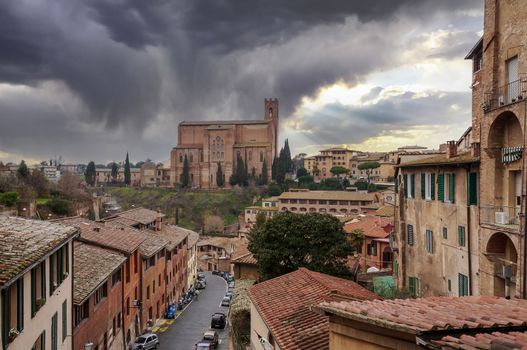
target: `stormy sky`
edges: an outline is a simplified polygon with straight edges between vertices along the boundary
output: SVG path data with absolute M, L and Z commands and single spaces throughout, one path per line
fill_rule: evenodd
M 340 145 L 366 150 L 387 150 L 407 144 L 420 144 L 432 147 L 448 139 L 457 138 L 470 123 L 470 63 L 462 59 L 482 34 L 483 0 L 375 0 L 367 1 L 329 0 L 5 0 L 0 2 L 0 161 L 41 160 L 61 156 L 68 162 L 98 162 L 121 161 L 128 150 L 133 162 L 149 158 L 159 161 L 168 159 L 170 150 L 177 142 L 177 124 L 182 120 L 247 119 L 263 118 L 263 98 L 276 97 L 280 100 L 281 139 L 289 138 L 293 152 L 315 153 L 321 146 Z

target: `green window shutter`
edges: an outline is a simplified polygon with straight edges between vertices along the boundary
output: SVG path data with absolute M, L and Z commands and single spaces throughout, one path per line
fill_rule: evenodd
M 1 324 L 2 330 L 2 340 L 3 348 L 6 349 L 8 344 L 9 335 L 10 327 L 9 329 L 10 309 L 10 296 L 7 288 L 1 290 L 2 306 Z
M 408 174 L 405 174 L 403 179 L 404 181 L 404 195 L 407 199 L 408 195 Z
M 439 175 L 438 173 L 438 200 L 444 202 L 444 173 L 440 173 Z
M 36 268 L 33 268 L 31 271 L 31 317 L 35 317 L 34 316 L 36 312 Z
M 463 296 L 467 296 L 469 295 L 468 290 L 468 276 L 466 276 L 462 274 L 458 274 L 458 294 L 460 297 Z
M 41 278 L 42 284 L 41 282 L 42 294 L 42 298 L 45 299 L 46 299 L 47 296 L 46 291 L 46 265 L 45 260 L 44 260 L 41 265 Z
M 431 200 L 435 200 L 435 173 L 431 173 L 431 179 L 430 183 L 431 189 Z
M 398 273 L 398 260 L 396 259 L 394 259 L 393 266 L 393 271 L 394 275 L 397 275 Z
M 52 317 L 51 332 L 52 332 L 51 337 L 51 349 L 53 350 L 57 350 L 58 345 L 57 338 L 57 322 L 58 316 L 56 312 Z
M 465 227 L 463 226 L 459 226 L 458 229 L 458 243 L 460 247 L 464 247 L 466 243 L 465 240 Z
M 66 338 L 67 334 L 67 302 L 65 299 L 64 302 L 62 304 L 62 341 L 63 343 Z
M 473 172 L 472 172 L 468 174 L 468 205 L 477 205 L 477 173 Z
M 425 199 L 426 181 L 426 177 L 425 173 L 422 173 L 421 176 L 421 198 L 424 199 Z
M 450 175 L 449 188 L 450 186 L 450 201 L 451 203 L 455 203 L 455 175 L 456 174 L 452 173 Z
M 411 197 L 414 198 L 415 198 L 415 174 L 411 174 Z
M 417 296 L 417 278 L 415 277 L 409 277 L 409 290 L 412 296 Z
M 409 225 L 411 224 L 407 225 L 407 244 L 411 246 L 414 244 L 414 238 L 413 225 Z
M 54 274 L 53 272 L 54 268 L 54 264 L 55 254 L 54 254 L 49 257 L 49 280 L 50 293 L 50 297 L 53 293 L 54 289 Z
M 24 328 L 24 283 L 23 276 L 17 280 L 17 329 L 21 332 Z

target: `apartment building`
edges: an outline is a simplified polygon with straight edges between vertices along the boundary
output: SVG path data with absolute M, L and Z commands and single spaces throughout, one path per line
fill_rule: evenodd
M 44 221 L 0 216 L 0 260 L 2 264 L 0 271 L 0 348 L 8 350 L 28 349 L 51 350 L 72 349 L 72 312 L 73 278 L 71 272 L 73 264 L 72 258 L 74 250 L 73 240 L 78 236 L 78 229 Z
M 256 219 L 259 213 L 263 213 L 266 218 L 271 218 L 279 213 L 278 208 L 278 204 L 279 200 L 278 197 L 272 197 L 268 198 L 262 199 L 262 202 L 260 206 L 252 206 L 245 208 L 244 222 L 247 229 L 251 227 L 256 221 Z
M 170 160 L 160 163 L 156 164 L 151 162 L 143 164 L 140 169 L 141 183 L 141 187 L 166 187 L 170 186 Z
M 120 167 L 117 175 L 116 179 L 113 179 L 111 173 L 111 169 L 107 168 L 96 168 L 95 186 L 102 186 L 106 184 L 110 184 L 114 182 L 114 181 L 120 183 L 124 183 L 124 167 Z M 131 182 L 131 186 L 141 186 L 141 168 L 130 168 Z
M 199 234 L 191 230 L 187 230 L 188 232 L 187 258 L 187 290 L 194 286 L 197 278 L 198 268 L 197 245 L 199 238 Z
M 74 283 L 73 302 L 74 306 L 73 321 L 73 349 L 84 349 L 87 344 L 92 344 L 94 348 L 116 350 L 124 348 L 125 341 L 123 329 L 123 323 L 124 311 L 122 305 L 123 296 L 124 266 L 126 258 L 123 254 L 107 249 L 98 246 L 77 242 L 74 251 Z
M 471 151 L 458 154 L 456 142 L 451 140 L 448 144 L 447 153 L 398 165 L 399 203 L 396 212 L 398 219 L 398 235 L 397 243 L 394 247 L 395 257 L 393 270 L 398 280 L 399 287 L 409 289 L 415 296 L 428 296 L 445 295 L 456 296 L 479 295 L 478 232 L 478 198 L 479 158 Z
M 364 207 L 370 207 L 378 202 L 377 197 L 372 193 L 365 193 L 346 191 L 319 191 L 300 190 L 296 191 L 284 192 L 278 197 L 278 211 L 289 211 L 297 213 L 315 212 L 319 213 L 345 216 L 349 214 L 357 214 L 361 213 Z

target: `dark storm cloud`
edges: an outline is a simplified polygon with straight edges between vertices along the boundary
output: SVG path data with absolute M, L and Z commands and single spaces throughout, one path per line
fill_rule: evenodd
M 73 118 L 88 123 L 102 123 L 113 130 L 123 126 L 140 136 L 155 120 L 167 121 L 166 128 L 174 128 L 177 121 L 193 119 L 236 119 L 261 117 L 264 97 L 280 97 L 282 117 L 288 117 L 303 96 L 315 93 L 320 87 L 341 80 L 354 84 L 370 72 L 397 64 L 398 39 L 404 31 L 438 12 L 479 9 L 482 5 L 480 0 L 400 0 L 357 1 L 281 0 L 87 0 L 23 1 L 7 0 L 0 2 L 0 83 L 19 84 L 37 87 L 48 80 L 63 83 L 80 102 L 77 110 L 65 115 L 55 113 L 63 122 L 56 122 L 59 128 Z M 167 149 L 177 141 L 171 137 Z M 453 55 L 439 51 L 436 55 Z M 1 114 L 2 124 L 7 117 Z M 10 137 L 1 132 L 0 137 Z

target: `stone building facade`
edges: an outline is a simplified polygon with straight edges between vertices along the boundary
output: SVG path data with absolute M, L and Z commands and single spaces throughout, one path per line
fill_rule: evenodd
M 249 174 L 255 173 L 257 177 L 261 175 L 263 166 L 265 161 L 268 176 L 270 179 L 272 162 L 277 153 L 279 117 L 278 112 L 279 103 L 277 98 L 267 98 L 264 104 L 264 120 L 203 121 L 185 121 L 180 123 L 178 129 L 178 145 L 171 150 L 171 169 L 170 178 L 173 186 L 181 181 L 185 156 L 189 164 L 189 180 L 192 187 L 207 189 L 213 189 L 217 187 L 216 176 L 219 163 L 225 176 L 225 186 L 229 186 L 229 179 L 234 170 L 238 153 L 246 165 Z

